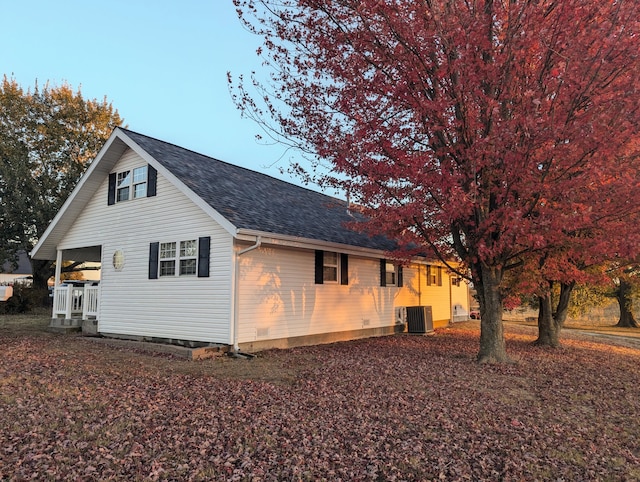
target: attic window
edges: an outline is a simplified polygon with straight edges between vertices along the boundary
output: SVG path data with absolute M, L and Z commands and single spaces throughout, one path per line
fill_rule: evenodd
M 147 193 L 147 166 L 143 166 L 133 170 L 133 184 L 132 191 L 134 200 L 136 198 L 146 197 Z
M 157 171 L 148 165 L 132 169 L 109 174 L 108 199 L 108 204 L 110 205 L 128 200 L 156 196 L 156 190 Z
M 143 166 L 129 171 L 129 170 L 117 173 L 117 183 L 116 187 L 117 191 L 116 201 L 119 202 L 137 198 L 146 197 L 147 189 L 147 166 Z
M 130 171 L 126 171 L 117 173 L 117 202 L 125 201 L 129 199 L 131 182 Z

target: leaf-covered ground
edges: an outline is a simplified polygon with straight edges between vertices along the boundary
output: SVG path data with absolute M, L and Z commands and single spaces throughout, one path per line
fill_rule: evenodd
M 562 350 L 547 350 L 530 345 L 535 333 L 526 327 L 507 326 L 508 351 L 518 363 L 506 365 L 477 365 L 474 360 L 478 347 L 478 324 L 465 324 L 437 331 L 433 336 L 397 336 L 263 353 L 253 360 L 223 358 L 194 362 L 100 345 L 79 337 L 54 335 L 0 323 L 0 480 L 350 480 L 518 480 L 640 480 L 640 386 L 638 374 L 639 349 L 598 343 L 566 333 Z

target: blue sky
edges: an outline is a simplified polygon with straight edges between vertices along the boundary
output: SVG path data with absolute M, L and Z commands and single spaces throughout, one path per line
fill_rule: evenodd
M 104 1 L 82 0 L 0 0 L 3 21 L 0 37 L 3 52 L 0 56 L 1 73 L 13 77 L 25 88 L 48 81 L 56 85 L 67 83 L 75 89 L 80 87 L 84 98 L 107 98 L 117 109 L 130 129 L 242 166 L 297 183 L 286 174 L 280 174 L 278 167 L 287 167 L 290 154 L 280 160 L 285 148 L 260 144 L 254 138 L 261 130 L 252 120 L 242 118 L 231 100 L 227 84 L 227 71 L 236 76 L 261 69 L 261 60 L 254 54 L 261 40 L 246 31 L 238 20 L 232 0 L 114 0 Z

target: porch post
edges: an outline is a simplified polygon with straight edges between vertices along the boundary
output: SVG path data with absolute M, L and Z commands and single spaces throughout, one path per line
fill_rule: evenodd
M 61 279 L 61 273 L 63 261 L 63 254 L 62 250 L 57 249 L 57 253 L 55 269 L 54 285 L 55 287 L 59 286 Z
M 60 284 L 61 269 L 62 263 L 62 250 L 57 250 L 55 268 L 53 296 L 52 318 L 56 318 L 60 307 L 58 305 L 59 296 L 58 292 L 58 288 Z

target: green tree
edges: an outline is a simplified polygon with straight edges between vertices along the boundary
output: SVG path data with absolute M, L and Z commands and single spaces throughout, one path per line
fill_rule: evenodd
M 0 247 L 0 264 L 8 261 L 15 264 L 19 251 L 30 252 L 64 202 L 91 161 L 115 127 L 122 125 L 122 120 L 118 113 L 107 100 L 88 100 L 83 97 L 80 90 L 75 91 L 68 85 L 38 87 L 25 90 L 12 78 L 4 76 L 0 88 L 0 231 L 4 234 Z M 31 260 L 34 287 L 39 288 L 45 287 L 55 261 Z
M 604 307 L 610 303 L 610 296 L 608 296 L 609 289 L 607 283 L 603 282 L 598 282 L 594 283 L 582 284 L 576 286 L 574 290 L 568 315 L 573 318 L 578 318 L 585 315 L 594 309 Z

